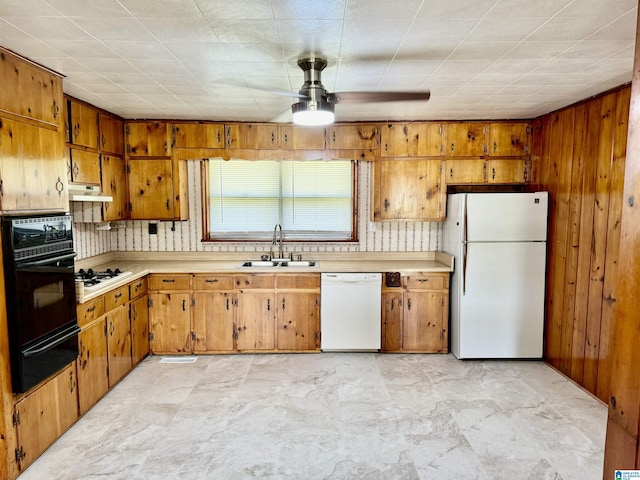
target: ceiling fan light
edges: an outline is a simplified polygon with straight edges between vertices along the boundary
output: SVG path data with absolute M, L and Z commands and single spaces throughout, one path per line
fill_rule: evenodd
M 307 126 L 316 126 L 327 125 L 333 123 L 335 118 L 334 111 L 334 105 L 330 103 L 322 101 L 310 101 L 302 101 L 292 105 L 293 121 L 295 124 Z

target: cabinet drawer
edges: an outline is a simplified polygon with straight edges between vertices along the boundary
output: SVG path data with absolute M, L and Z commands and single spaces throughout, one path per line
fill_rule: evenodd
M 233 280 L 233 276 L 229 275 L 227 276 L 221 275 L 195 275 L 193 278 L 193 290 L 232 290 L 234 285 Z
M 313 289 L 320 288 L 320 274 L 303 275 L 299 274 L 293 275 L 287 275 L 285 274 L 276 276 L 277 288 L 280 289 Z
M 191 275 L 151 275 L 149 278 L 149 290 L 190 290 L 190 283 Z
M 124 285 L 104 295 L 105 301 L 105 311 L 108 312 L 119 306 L 123 305 L 128 302 L 129 298 L 129 285 Z
M 445 274 L 441 275 L 429 274 L 431 275 L 415 275 L 407 276 L 405 282 L 406 285 L 409 290 L 445 290 L 449 288 L 449 276 Z
M 99 318 L 105 313 L 105 308 L 104 297 L 102 296 L 89 302 L 77 306 L 77 318 L 78 324 L 81 328 Z
M 242 275 L 240 276 L 235 276 L 235 287 L 242 289 L 271 289 L 275 288 L 275 275 Z
M 129 298 L 134 299 L 146 293 L 147 291 L 147 280 L 145 276 L 129 284 Z

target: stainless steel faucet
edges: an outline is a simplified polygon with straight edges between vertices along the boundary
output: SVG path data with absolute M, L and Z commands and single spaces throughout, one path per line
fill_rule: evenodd
M 273 234 L 272 245 L 272 260 L 284 260 L 283 253 L 283 235 L 281 223 L 277 223 L 274 228 Z M 278 255 L 277 259 L 273 259 L 273 247 L 276 247 L 277 241 L 279 246 L 278 251 Z M 277 238 L 278 231 L 279 229 L 279 239 Z

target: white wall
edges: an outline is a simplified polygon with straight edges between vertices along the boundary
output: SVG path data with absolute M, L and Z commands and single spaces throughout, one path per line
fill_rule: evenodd
M 148 235 L 148 221 L 124 221 L 125 228 L 114 228 L 108 232 L 97 230 L 95 223 L 82 223 L 88 221 L 100 221 L 99 207 L 83 203 L 72 203 L 72 211 L 74 219 L 76 250 L 80 259 L 111 251 L 177 251 L 254 252 L 269 251 L 270 242 L 255 243 L 235 242 L 213 243 L 202 243 L 200 170 L 197 161 L 188 161 L 189 209 L 189 220 L 175 223 L 175 231 L 171 231 L 174 222 L 158 222 L 158 235 Z M 323 252 L 327 251 L 348 252 L 378 252 L 426 251 L 439 250 L 441 243 L 441 222 L 370 222 L 370 195 L 371 163 L 367 162 L 360 162 L 358 202 L 359 210 L 359 242 L 347 243 L 297 243 L 289 248 L 299 252 Z

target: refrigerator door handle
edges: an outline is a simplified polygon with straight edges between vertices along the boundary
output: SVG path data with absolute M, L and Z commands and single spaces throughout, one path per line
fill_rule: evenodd
M 462 246 L 463 250 L 462 255 L 462 295 L 466 295 L 466 279 L 467 257 L 467 237 L 468 233 L 467 231 L 468 227 L 467 204 L 467 197 L 465 194 L 463 197 L 463 218 L 462 241 Z

